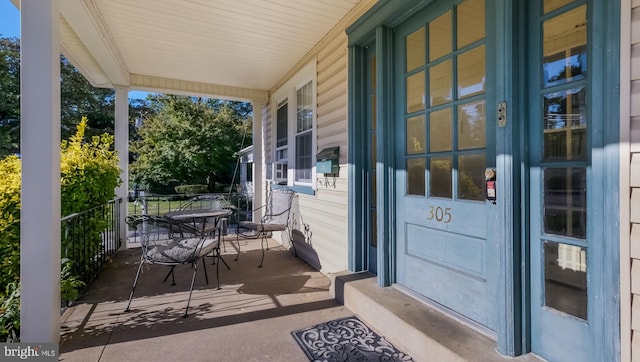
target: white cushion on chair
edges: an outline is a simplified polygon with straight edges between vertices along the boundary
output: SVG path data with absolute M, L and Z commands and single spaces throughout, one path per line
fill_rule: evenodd
M 239 224 L 241 228 L 262 232 L 277 231 L 283 231 L 287 229 L 287 225 L 283 224 L 275 223 L 259 223 L 248 221 L 241 221 Z

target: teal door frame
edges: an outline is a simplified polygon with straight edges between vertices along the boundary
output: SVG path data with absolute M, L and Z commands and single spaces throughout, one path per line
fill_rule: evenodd
M 375 40 L 375 55 L 377 60 L 376 75 L 376 126 L 378 140 L 384 140 L 376 150 L 377 220 L 377 282 L 379 286 L 390 286 L 394 279 L 394 260 L 395 236 L 392 229 L 384 226 L 394 224 L 394 179 L 395 167 L 394 163 L 393 120 L 393 72 L 389 68 L 393 57 L 392 46 L 393 34 L 391 30 L 383 26 L 376 26 L 372 36 L 367 36 L 362 44 L 349 46 L 349 69 L 354 70 L 349 72 L 349 120 L 348 124 L 349 138 L 348 192 L 349 204 L 349 270 L 360 271 L 367 269 L 368 237 L 367 223 L 368 213 L 367 196 L 363 194 L 367 184 L 367 173 L 369 158 L 367 151 L 369 142 L 368 123 L 370 111 L 367 107 L 368 101 L 366 64 L 368 60 L 366 45 Z
M 498 349 L 501 353 L 513 356 L 522 354 L 528 351 L 523 343 L 526 339 L 523 334 L 526 322 L 523 317 L 525 309 L 522 303 L 523 280 L 522 255 L 523 238 L 520 230 L 523 215 L 521 181 L 521 173 L 520 164 L 521 160 L 522 134 L 521 124 L 516 116 L 519 112 L 518 89 L 514 85 L 514 80 L 519 79 L 519 66 L 524 56 L 515 50 L 519 32 L 515 31 L 519 24 L 518 17 L 522 13 L 516 3 L 509 1 L 499 1 L 495 3 L 494 22 L 487 25 L 494 26 L 496 56 L 493 58 L 495 66 L 494 74 L 496 87 L 495 94 L 495 102 L 503 104 L 506 110 L 504 119 L 496 120 L 495 137 L 495 144 L 497 184 L 497 221 L 492 225 L 496 228 L 491 230 L 499 241 L 498 248 L 498 268 L 497 283 L 499 295 L 497 310 L 505 311 L 499 316 L 497 333 Z

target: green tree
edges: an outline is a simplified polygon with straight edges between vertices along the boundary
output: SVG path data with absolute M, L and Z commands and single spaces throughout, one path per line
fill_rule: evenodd
M 88 121 L 85 132 L 88 138 L 106 133 L 114 134 L 114 110 L 115 92 L 111 89 L 93 87 L 75 67 L 62 55 L 60 72 L 61 80 L 61 139 L 67 139 L 75 133 L 77 126 L 83 117 L 87 117 Z M 0 158 L 10 154 L 19 153 L 20 141 L 20 41 L 16 38 L 5 38 L 0 35 Z M 154 112 L 146 100 L 132 100 L 130 107 L 130 115 L 131 123 L 136 119 L 143 117 Z M 130 128 L 133 132 L 135 137 L 135 129 Z
M 20 130 L 19 126 L 20 110 L 20 79 L 19 72 L 20 62 L 19 54 L 20 50 L 19 45 L 19 40 L 15 38 L 4 38 L 0 37 L 0 158 L 10 154 L 18 153 L 19 148 Z
M 138 131 L 141 140 L 132 142 L 132 150 L 137 156 L 130 169 L 134 182 L 152 191 L 159 192 L 176 192 L 169 186 L 173 182 L 180 184 L 208 184 L 213 192 L 214 182 L 229 182 L 235 163 L 234 152 L 240 150 L 244 135 L 248 141 L 251 136 L 251 124 L 239 114 L 238 109 L 229 103 L 213 103 L 201 98 L 166 95 L 156 95 L 151 98 L 152 107 L 157 113 L 145 119 Z
M 77 126 L 81 121 L 84 116 L 89 120 L 85 131 L 88 138 L 105 133 L 113 134 L 115 112 L 114 108 L 115 94 L 114 89 L 100 88 L 93 87 L 85 77 L 62 55 L 60 68 L 61 80 L 61 138 L 66 139 L 70 137 L 75 133 Z

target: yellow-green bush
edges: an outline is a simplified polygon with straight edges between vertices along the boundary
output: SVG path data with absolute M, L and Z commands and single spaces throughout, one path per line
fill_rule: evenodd
M 114 137 L 108 134 L 93 137 L 89 142 L 85 142 L 84 135 L 87 121 L 84 117 L 77 129 L 76 134 L 61 144 L 61 216 L 82 211 L 105 203 L 114 197 L 114 189 L 121 183 L 118 155 L 112 148 Z M 18 310 L 20 267 L 20 208 L 21 162 L 17 156 L 10 156 L 0 160 L 0 317 L 0 342 L 19 337 L 19 316 L 15 313 L 10 316 L 6 313 L 10 310 Z M 79 248 L 88 251 L 84 257 L 92 258 L 101 246 L 101 227 L 106 222 L 97 216 L 88 222 L 94 226 L 93 234 L 85 239 L 90 245 L 77 245 L 72 247 L 63 234 L 61 240 L 63 257 L 73 248 Z M 83 260 L 64 260 L 62 270 L 62 285 L 63 299 L 77 295 L 77 288 L 84 284 L 76 278 L 70 263 L 81 265 Z
M 114 198 L 114 190 L 121 182 L 119 176 L 121 171 L 118 165 L 119 160 L 116 152 L 111 150 L 114 140 L 113 135 L 105 134 L 101 136 L 94 136 L 89 142 L 85 142 L 84 137 L 87 121 L 84 117 L 77 127 L 77 133 L 61 143 L 61 212 L 63 216 L 73 213 L 82 211 L 107 202 Z
M 15 156 L 10 156 L 0 160 L 0 295 L 4 294 L 5 286 L 11 282 L 18 282 L 20 270 L 19 264 L 20 258 L 20 198 L 21 176 L 21 166 L 20 159 Z

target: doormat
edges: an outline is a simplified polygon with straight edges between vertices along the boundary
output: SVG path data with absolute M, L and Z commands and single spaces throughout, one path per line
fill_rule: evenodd
M 354 316 L 322 323 L 315 326 L 292 332 L 292 334 L 311 362 L 312 361 L 402 361 L 414 361 L 410 356 L 398 350 L 390 343 L 373 331 L 358 318 Z

